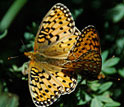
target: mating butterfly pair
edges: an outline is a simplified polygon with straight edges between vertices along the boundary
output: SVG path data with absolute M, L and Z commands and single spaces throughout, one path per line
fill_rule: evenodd
M 43 107 L 51 105 L 54 102 L 62 95 L 66 94 L 70 94 L 75 88 L 77 84 L 77 73 L 81 73 L 88 74 L 90 76 L 94 73 L 96 77 L 99 73 L 101 69 L 100 41 L 98 35 L 95 28 L 91 25 L 84 28 L 81 32 L 76 28 L 75 23 L 71 14 L 68 8 L 62 4 L 61 3 L 57 3 L 52 7 L 43 19 L 35 39 L 34 48 L 34 52 L 25 52 L 24 54 L 30 58 L 31 60 L 28 69 L 27 68 L 29 79 L 29 87 L 33 102 L 38 107 Z

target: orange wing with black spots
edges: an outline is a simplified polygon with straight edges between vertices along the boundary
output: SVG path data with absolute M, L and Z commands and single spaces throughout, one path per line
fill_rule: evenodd
M 60 3 L 58 3 L 52 7 L 43 19 L 43 21 L 42 21 L 39 29 L 35 39 L 34 51 L 36 52 L 37 51 L 44 54 L 44 51 L 46 51 L 46 49 L 53 45 L 58 43 L 59 42 L 60 42 L 70 36 L 75 32 L 75 24 L 72 16 L 68 8 L 62 4 Z
M 72 60 L 76 60 L 77 59 L 82 55 L 90 51 L 95 51 L 99 53 L 100 53 L 100 40 L 97 32 L 94 26 L 90 25 L 86 27 L 82 30 L 80 37 L 79 37 L 75 46 L 74 45 L 71 51 L 70 49 L 70 55 L 69 53 L 68 59 Z
M 61 41 L 56 43 L 45 49 L 43 53 L 41 53 L 45 55 L 43 56 L 46 56 L 50 58 L 63 59 L 67 59 L 69 52 L 73 47 L 77 41 L 77 39 L 78 39 L 80 34 L 81 34 L 79 30 L 75 27 L 75 31 L 73 35 L 69 36 L 68 36 Z
M 76 27 L 71 14 L 68 8 L 62 4 L 58 3 L 52 7 L 43 19 L 38 32 L 35 39 L 34 50 L 34 52 L 25 52 L 26 57 L 27 56 L 31 59 L 28 70 L 29 72 L 29 87 L 33 102 L 38 107 L 45 107 L 50 105 L 54 102 L 62 95 L 66 94 L 70 94 L 75 88 L 77 83 L 77 79 L 75 74 L 70 73 L 66 74 L 63 70 L 63 66 L 66 61 L 69 52 L 75 44 L 78 38 L 81 33 L 80 32 Z M 57 62 L 55 64 L 54 60 L 55 61 Z M 60 65 L 61 62 L 61 67 Z
M 37 107 L 45 107 L 50 105 L 54 102 L 62 95 L 66 94 L 70 94 L 75 88 L 77 84 L 76 80 L 76 75 L 67 75 L 64 73 L 63 73 L 61 68 L 47 63 L 42 63 L 38 64 L 34 62 L 30 62 L 32 63 L 31 66 L 29 65 L 30 74 L 29 75 L 29 87 L 32 98 L 32 99 L 34 103 Z
M 78 71 L 82 71 L 84 73 L 88 74 L 89 77 L 90 75 L 92 79 L 92 75 L 92 74 L 96 74 L 94 75 L 93 75 L 94 77 L 98 77 L 97 76 L 101 70 L 102 61 L 101 57 L 100 42 L 98 34 L 96 31 L 95 27 L 91 25 L 89 25 L 89 26 L 83 29 L 80 36 L 77 41 L 76 45 L 74 46 L 73 47 L 68 57 L 69 58 L 67 59 L 72 61 L 67 63 L 66 62 L 65 67 L 73 70 L 76 69 L 81 69 Z

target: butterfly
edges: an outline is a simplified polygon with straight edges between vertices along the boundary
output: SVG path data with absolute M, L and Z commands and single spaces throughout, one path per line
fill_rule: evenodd
M 83 72 L 83 71 L 99 73 L 101 68 L 100 42 L 99 39 L 98 35 L 94 26 L 91 25 L 85 28 L 81 32 L 75 27 L 75 23 L 73 18 L 68 8 L 64 5 L 60 3 L 57 3 L 51 8 L 43 19 L 40 25 L 39 29 L 35 38 L 34 48 L 34 52 L 24 52 L 24 54 L 30 58 L 30 60 L 27 71 L 28 73 L 28 80 L 29 88 L 32 99 L 34 103 L 37 107 L 43 107 L 48 106 L 52 104 L 62 95 L 69 94 L 74 91 L 77 85 L 77 73 Z

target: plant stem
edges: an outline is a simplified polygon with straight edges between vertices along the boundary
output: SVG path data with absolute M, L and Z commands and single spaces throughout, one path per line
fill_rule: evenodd
M 15 0 L 14 2 L 6 13 L 2 19 L 0 23 L 0 32 L 3 32 L 8 29 L 15 17 L 19 12 L 24 5 L 25 5 L 28 0 Z

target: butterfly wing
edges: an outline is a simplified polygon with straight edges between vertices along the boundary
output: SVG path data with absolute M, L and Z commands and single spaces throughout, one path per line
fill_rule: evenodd
M 32 99 L 34 103 L 37 107 L 42 106 L 48 106 L 52 104 L 54 102 L 62 95 L 71 93 L 75 88 L 76 86 L 76 76 L 72 75 L 68 75 L 64 74 L 61 68 L 56 66 L 51 65 L 47 63 L 40 63 L 39 65 L 35 62 L 31 61 L 29 65 L 29 87 L 32 98 Z
M 47 52 L 47 55 L 46 56 L 52 56 L 51 53 L 48 53 L 48 48 L 50 49 L 51 46 L 58 43 L 59 42 L 60 42 L 70 36 L 75 32 L 75 24 L 71 14 L 68 8 L 62 4 L 60 3 L 58 3 L 54 5 L 49 11 L 43 19 L 43 21 L 42 21 L 38 32 L 35 39 L 34 51 L 36 52 L 37 51 L 41 53 L 45 56 L 46 52 Z M 55 54 L 59 53 L 58 52 L 54 52 L 54 56 L 56 56 Z
M 76 60 L 77 59 L 84 54 L 86 54 L 86 53 L 91 51 L 95 51 L 99 53 L 100 53 L 100 40 L 97 32 L 94 26 L 90 25 L 86 27 L 82 30 L 80 37 L 79 37 L 75 46 L 73 46 L 72 50 L 71 50 L 69 55 L 68 58 L 68 59 L 72 60 Z
M 80 71 L 86 71 L 86 74 L 90 75 L 95 74 L 99 74 L 99 73 L 101 70 L 102 59 L 101 59 L 100 42 L 98 34 L 96 31 L 95 27 L 90 25 L 89 26 L 83 29 L 80 36 L 77 41 L 76 45 L 73 46 L 72 50 L 70 50 L 70 54 L 68 56 L 68 60 L 69 60 L 73 61 L 68 63 L 64 66 L 67 68 L 71 68 L 72 69 L 76 68 L 76 69 L 80 68 Z
M 79 30 L 75 27 L 75 31 L 73 35 L 69 36 L 68 36 L 64 39 L 62 41 L 58 42 L 55 44 L 54 44 L 46 49 L 45 51 L 44 49 L 44 54 L 48 57 L 49 55 L 50 58 L 63 59 L 67 59 L 69 51 L 70 51 L 77 41 L 77 39 L 78 39 L 80 34 L 81 34 Z

